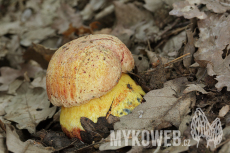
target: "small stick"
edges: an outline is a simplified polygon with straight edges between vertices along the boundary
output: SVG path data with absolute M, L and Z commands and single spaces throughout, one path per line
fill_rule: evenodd
M 149 40 L 147 41 L 149 50 L 152 51 L 151 48 Z
M 188 54 L 185 54 L 169 62 L 164 65 L 164 67 L 168 67 L 167 66 L 176 62 L 180 62 L 179 61 L 183 59 L 181 58 L 185 58 L 183 57 L 190 55 L 190 53 L 186 53 Z M 152 70 L 144 71 L 148 73 L 149 72 L 151 72 L 155 70 L 156 69 L 150 69 Z M 156 62 L 158 63 L 152 63 L 152 65 L 156 66 L 160 63 Z
M 182 58 L 186 56 L 190 55 L 190 53 L 186 53 L 188 54 L 185 54 L 169 62 L 164 65 L 166 67 L 171 64 L 176 62 Z

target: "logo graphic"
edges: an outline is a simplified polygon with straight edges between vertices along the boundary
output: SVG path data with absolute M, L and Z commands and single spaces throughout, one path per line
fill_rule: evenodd
M 215 146 L 221 143 L 223 133 L 220 120 L 219 118 L 216 118 L 210 126 L 210 124 L 201 108 L 197 108 L 194 115 L 192 119 L 191 128 L 191 134 L 194 140 L 198 142 L 197 145 L 198 148 L 200 138 L 206 138 L 207 143 L 207 147 L 209 146 L 211 142 L 213 143 L 215 148 L 217 147 Z

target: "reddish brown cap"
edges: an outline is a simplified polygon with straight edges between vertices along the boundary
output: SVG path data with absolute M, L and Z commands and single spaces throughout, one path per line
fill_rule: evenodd
M 94 98 L 97 98 L 105 94 L 111 90 L 117 83 L 121 76 L 121 73 L 124 72 L 131 71 L 134 66 L 134 61 L 130 51 L 128 49 L 119 39 L 115 37 L 110 35 L 99 34 L 97 35 L 91 35 L 82 37 L 72 41 L 64 45 L 57 50 L 50 61 L 47 71 L 46 79 L 47 93 L 50 100 L 54 105 L 59 106 L 69 107 L 74 106 L 78 106 L 85 103 Z

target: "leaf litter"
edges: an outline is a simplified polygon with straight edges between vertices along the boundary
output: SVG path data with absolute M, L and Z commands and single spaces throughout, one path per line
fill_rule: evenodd
M 0 0 L 0 5 L 3 9 L 0 13 L 0 107 L 0 152 L 17 152 L 21 151 L 28 152 L 61 152 L 75 151 L 80 152 L 101 152 L 109 150 L 124 152 L 193 152 L 199 149 L 205 152 L 230 152 L 229 143 L 229 94 L 230 90 L 229 45 L 229 15 L 230 5 L 229 1 L 195 0 L 159 0 L 153 1 L 149 0 L 139 1 L 120 0 L 116 1 L 92 0 L 87 1 L 77 0 L 72 1 L 60 0 L 54 1 L 50 0 L 42 1 Z M 60 109 L 51 105 L 46 94 L 45 76 L 48 63 L 55 51 L 62 45 L 81 36 L 96 33 L 103 33 L 115 35 L 124 42 L 134 55 L 136 69 L 129 74 L 146 92 L 143 103 L 134 109 L 131 114 L 119 118 L 112 116 L 105 118 L 100 118 L 96 124 L 86 118 L 82 118 L 82 123 L 86 129 L 84 134 L 85 143 L 75 139 L 70 139 L 62 133 L 59 121 Z M 114 131 L 131 129 L 142 130 L 176 130 L 181 130 L 181 137 L 189 139 L 191 146 L 172 146 L 168 147 L 144 146 L 133 146 L 130 138 L 128 142 L 128 147 L 123 139 L 120 146 L 110 147 L 109 129 Z M 207 141 L 201 138 L 197 149 L 197 142 L 193 140 L 191 133 L 192 118 L 197 107 L 202 108 L 211 126 L 215 118 L 219 117 L 221 122 L 218 126 L 223 126 L 223 138 L 216 148 L 212 142 L 206 147 Z
M 31 89 L 30 84 L 27 82 L 23 82 L 17 91 L 17 95 L 11 99 L 11 101 L 5 109 L 6 114 L 4 117 L 5 119 L 19 123 L 16 126 L 20 129 L 26 129 L 31 133 L 35 133 L 36 131 L 36 127 L 40 121 L 43 121 L 44 119 L 52 117 L 55 112 L 56 108 L 57 107 L 53 107 L 49 108 L 50 104 L 47 97 L 46 92 L 43 88 L 39 87 L 36 87 Z

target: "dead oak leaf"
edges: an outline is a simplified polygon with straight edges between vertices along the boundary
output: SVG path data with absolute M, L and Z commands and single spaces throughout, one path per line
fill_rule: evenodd
M 203 20 L 198 21 L 198 27 L 200 31 L 199 37 L 200 36 L 199 40 L 195 43 L 195 46 L 199 48 L 197 52 L 194 55 L 195 61 L 201 65 L 199 66 L 207 67 L 207 71 L 209 76 L 217 75 L 216 80 L 218 80 L 218 83 L 216 85 L 217 89 L 220 90 L 225 86 L 227 86 L 227 90 L 230 91 L 230 65 L 229 67 L 230 62 L 230 58 L 229 54 L 224 60 L 222 57 L 223 51 L 229 43 L 230 41 L 230 16 L 226 14 L 219 14 L 209 13 L 207 18 Z
M 119 122 L 116 122 L 114 126 L 114 132 L 112 133 L 105 139 L 105 143 L 102 143 L 99 148 L 100 151 L 107 150 L 115 150 L 127 146 L 132 146 L 132 139 L 128 139 L 128 141 L 123 138 L 125 138 L 124 133 L 128 133 L 129 130 L 153 130 L 155 123 L 162 119 L 163 122 L 169 122 L 177 127 L 179 127 L 184 118 L 189 111 L 190 102 L 195 100 L 195 94 L 191 93 L 190 94 L 186 94 L 180 98 L 175 95 L 181 95 L 188 82 L 186 78 L 182 77 L 183 78 L 179 78 L 172 80 L 168 81 L 164 84 L 164 88 L 156 90 L 149 91 L 143 98 L 147 101 L 138 106 L 133 110 L 131 114 L 121 117 Z M 117 136 L 121 131 L 121 140 L 120 144 L 116 146 L 111 145 L 111 142 L 106 141 L 107 140 L 111 140 L 113 134 Z M 169 148 L 164 151 L 168 152 L 175 150 L 181 152 L 179 151 L 184 151 L 188 150 L 188 147 L 174 147 Z M 141 114 L 140 116 L 140 112 L 142 112 Z M 150 150 L 153 151 L 155 150 Z
M 81 17 L 80 13 L 76 13 L 76 12 L 72 7 L 67 4 L 63 3 L 64 4 L 61 4 L 60 8 L 58 8 L 57 12 L 57 16 L 52 25 L 52 27 L 56 30 L 58 30 L 59 35 L 68 29 L 70 24 L 74 27 L 78 28 L 83 25 L 82 17 Z
M 202 93 L 203 94 L 208 94 L 208 92 L 207 92 L 202 88 L 206 85 L 200 84 L 189 84 L 187 85 L 188 87 L 182 92 L 184 93 L 188 93 L 193 91 L 197 91 Z
M 190 56 L 188 57 L 183 59 L 183 64 L 187 69 L 190 65 L 191 66 L 193 58 L 192 55 L 193 55 L 195 51 L 194 40 L 192 31 L 188 30 L 186 32 L 188 41 L 186 45 L 185 46 L 184 50 L 184 54 L 188 54 L 189 52 Z
M 146 129 L 150 129 L 151 130 L 155 125 L 155 127 L 159 125 L 164 121 L 169 122 L 178 128 L 183 118 L 189 111 L 189 109 L 191 102 L 195 100 L 195 96 L 194 93 L 185 94 L 185 95 L 179 97 L 175 96 L 178 95 L 182 94 L 183 90 L 185 89 L 186 85 L 188 82 L 186 78 L 182 77 L 183 78 L 179 78 L 172 80 L 168 81 L 164 84 L 164 88 L 156 90 L 153 90 L 147 93 L 144 97 L 146 101 L 146 102 L 140 105 L 133 110 L 131 114 L 124 116 L 120 118 L 120 122 L 116 122 L 114 128 L 115 130 L 122 129 L 139 129 L 137 130 Z M 139 114 L 140 111 L 143 111 L 142 115 Z
M 40 44 L 38 44 L 32 43 L 33 47 L 34 50 L 39 53 L 43 55 L 47 55 L 46 54 L 50 55 L 51 53 L 51 55 L 54 54 L 57 49 L 55 48 L 49 48 L 44 46 Z
M 194 0 L 187 0 L 183 1 L 179 1 L 174 3 L 173 5 L 174 9 L 169 13 L 170 15 L 183 16 L 188 19 L 190 19 L 196 17 L 200 19 L 204 19 L 208 16 L 203 12 L 202 12 L 198 9 L 198 5 L 202 4 L 206 5 L 207 9 L 210 10 L 211 10 L 216 13 L 224 13 L 228 10 L 230 10 L 230 3 L 227 1 L 223 1 L 215 0 L 217 1 L 209 0 L 198 0 L 200 1 Z
M 24 26 L 30 29 L 31 29 L 49 26 L 52 24 L 54 19 L 58 17 L 58 14 L 56 13 L 58 9 L 61 5 L 61 0 L 51 1 L 50 0 L 44 1 L 38 1 L 34 0 L 36 1 L 27 1 L 25 7 L 25 9 L 22 15 L 22 22 L 23 22 L 24 22 Z M 29 13 L 28 13 L 30 9 L 34 12 L 29 16 Z M 23 21 L 23 18 L 25 19 L 23 16 L 25 13 L 27 17 L 26 20 Z M 27 14 L 26 12 L 27 10 Z
M 148 11 L 143 9 L 142 10 L 135 5 L 136 4 L 130 3 L 124 4 L 123 2 L 119 1 L 114 1 L 113 4 L 114 4 L 116 19 L 116 23 L 111 33 L 113 35 L 117 36 L 120 40 L 126 44 L 126 46 L 129 46 L 131 42 L 130 39 L 130 37 L 134 34 L 137 27 L 144 26 L 143 23 L 145 23 L 145 26 L 150 22 L 153 22 L 153 18 L 152 14 Z M 151 27 L 153 23 L 150 24 L 145 27 L 145 28 Z M 143 30 L 140 30 L 140 34 L 141 32 Z M 158 31 L 158 28 L 157 30 L 154 31 Z
M 217 67 L 216 69 L 220 70 L 220 73 L 218 73 L 219 75 L 215 78 L 218 82 L 215 86 L 219 91 L 224 87 L 226 86 L 228 91 L 230 91 L 230 55 L 228 56 L 224 59 L 223 63 L 218 66 Z
M 55 30 L 49 27 L 45 27 L 47 28 L 40 28 L 34 29 L 25 33 L 21 36 L 21 39 L 20 44 L 27 47 L 31 45 L 34 41 L 34 43 L 38 43 L 42 41 L 43 40 L 48 37 L 56 35 L 55 34 Z
M 19 21 L 9 22 L 5 22 L 1 21 L 0 28 L 1 28 L 0 35 L 1 36 L 2 36 L 8 33 L 12 34 L 16 33 L 20 31 L 20 22 Z
M 19 129 L 27 129 L 30 133 L 34 133 L 36 131 L 36 127 L 38 123 L 46 119 L 47 118 L 51 118 L 55 112 L 56 108 L 57 107 L 49 107 L 50 105 L 45 89 L 44 89 L 40 87 L 35 88 L 31 88 L 31 86 L 28 82 L 24 82 L 18 89 L 17 91 L 17 95 L 12 98 L 12 100 L 5 109 L 6 114 L 4 117 L 5 119 L 16 122 Z
M 175 15 L 181 17 L 179 16 L 184 16 L 184 18 L 189 19 L 196 17 L 200 19 L 205 19 L 207 17 L 205 13 L 204 12 L 200 12 L 198 8 L 196 7 L 198 6 L 196 6 L 190 2 L 186 1 L 178 1 L 180 2 L 175 2 L 173 5 L 174 9 L 168 13 L 171 15 Z
M 27 72 L 28 76 L 31 78 L 33 78 L 37 72 L 42 71 L 42 68 L 37 66 L 35 66 L 28 64 L 21 64 L 21 69 L 19 70 L 8 67 L 1 67 L 0 70 L 1 75 L 0 78 L 0 83 L 2 83 L 2 85 L 0 87 L 0 91 L 7 91 L 9 87 L 10 84 L 17 78 L 24 75 L 25 72 Z
M 8 126 L 7 124 L 6 129 L 6 141 L 7 149 L 12 152 L 17 152 L 32 153 L 36 153 L 40 152 L 45 153 L 50 153 L 54 151 L 54 149 L 50 147 L 45 147 L 35 141 L 30 139 L 25 142 L 21 141 L 17 133 L 16 132 L 15 128 L 12 126 Z
M 153 0 L 155 1 L 149 0 L 144 0 L 145 2 L 145 4 L 143 6 L 148 10 L 152 12 L 155 12 L 158 8 L 162 7 L 162 6 L 164 3 L 164 1 L 160 0 Z
M 178 56 L 179 52 L 179 51 L 186 40 L 186 33 L 187 32 L 183 31 L 178 34 L 179 35 L 174 36 L 167 41 L 162 49 L 162 53 L 160 53 L 160 56 L 168 59 L 168 61 L 170 61 L 174 59 Z
M 38 72 L 34 79 L 31 83 L 31 85 L 33 85 L 35 87 L 41 87 L 45 89 L 46 89 L 46 71 L 41 71 L 39 72 Z
M 11 95 L 0 93 L 0 116 L 5 115 L 5 108 L 11 100 L 13 96 Z
M 224 13 L 228 10 L 230 10 L 230 8 L 229 4 L 226 4 L 230 2 L 223 0 L 214 1 L 212 0 L 200 0 L 200 3 L 197 4 L 205 4 L 208 9 L 211 10 L 216 13 Z M 197 0 L 192 0 L 195 2 L 193 3 L 197 2 Z
M 27 60 L 30 58 L 35 59 L 35 61 L 37 61 L 43 68 L 47 69 L 48 63 L 50 60 L 53 54 L 56 52 L 57 48 L 52 48 L 46 47 L 40 44 L 34 44 L 33 42 L 32 46 L 33 44 L 32 48 L 28 49 L 24 54 L 24 58 L 27 58 Z M 39 59 L 37 55 L 36 57 L 36 55 L 38 52 L 44 59 Z M 36 51 L 37 53 L 33 54 L 33 51 Z M 45 58 L 46 61 L 44 61 Z M 40 55 L 39 57 L 41 57 Z
M 139 9 L 135 4 L 131 3 L 125 4 L 119 1 L 114 1 L 115 11 L 115 13 L 117 21 L 115 27 L 116 30 L 116 26 L 121 25 L 125 28 L 127 28 L 127 29 L 133 26 L 138 24 L 142 21 L 147 21 L 152 19 L 152 17 L 151 13 L 143 9 L 144 10 Z

